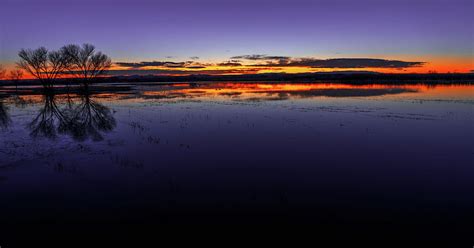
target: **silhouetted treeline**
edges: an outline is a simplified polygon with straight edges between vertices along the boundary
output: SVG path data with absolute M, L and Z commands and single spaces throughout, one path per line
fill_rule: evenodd
M 178 76 L 118 76 L 99 79 L 105 82 L 186 82 L 209 81 L 297 81 L 306 81 L 310 82 L 317 81 L 341 81 L 351 83 L 361 83 L 365 82 L 376 83 L 418 83 L 422 82 L 445 83 L 474 83 L 474 73 L 458 74 L 392 74 L 370 73 L 303 73 L 295 74 L 273 73 L 267 74 L 230 75 L 200 75 Z
M 291 82 L 312 82 L 325 81 L 355 84 L 409 84 L 416 83 L 439 84 L 469 84 L 474 83 L 474 73 L 456 73 L 434 74 L 390 74 L 374 73 L 370 72 L 366 73 L 306 73 L 292 74 L 274 73 L 260 74 L 238 75 L 198 75 L 176 76 L 137 75 L 133 76 L 115 76 L 95 78 L 90 80 L 90 82 L 99 83 L 130 82 L 194 82 L 217 81 L 233 81 L 238 82 L 251 81 L 282 82 L 280 81 Z M 57 84 L 64 83 L 79 84 L 83 81 L 80 79 L 58 79 Z M 33 85 L 40 83 L 34 80 L 23 80 L 23 85 Z M 4 85 L 13 84 L 5 80 Z

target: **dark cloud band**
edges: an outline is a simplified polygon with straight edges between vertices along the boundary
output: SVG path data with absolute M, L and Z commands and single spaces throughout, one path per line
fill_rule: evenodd
M 246 55 L 234 56 L 230 58 L 233 59 L 237 59 L 254 60 L 288 60 L 292 57 L 284 56 L 270 56 L 259 54 L 256 54 L 252 55 Z
M 226 62 L 219 63 L 216 65 L 220 66 L 225 67 L 229 66 L 228 67 L 242 66 L 243 65 L 239 62 L 234 62 L 228 61 Z
M 264 63 L 253 64 L 249 66 L 257 66 L 284 67 L 299 67 L 322 68 L 389 68 L 398 69 L 422 66 L 425 62 L 413 62 L 397 60 L 392 60 L 368 58 L 345 58 L 327 59 L 305 58 L 293 58 L 285 56 L 250 55 L 233 56 L 232 59 L 238 59 L 255 60 L 264 61 Z
M 396 60 L 375 59 L 369 58 L 348 58 L 328 59 L 324 60 L 308 58 L 304 58 L 302 59 L 297 59 L 284 64 L 286 66 L 299 66 L 315 68 L 394 68 L 398 69 L 412 67 L 422 66 L 425 62 L 412 62 Z
M 156 67 L 175 68 L 180 68 L 199 69 L 207 68 L 205 67 L 210 65 L 206 64 L 203 64 L 198 62 L 190 61 L 179 62 L 163 61 L 145 61 L 141 62 L 136 62 L 138 63 L 130 62 L 116 62 L 115 64 L 118 66 L 132 68 L 137 69 L 147 67 Z
M 295 67 L 318 68 L 341 68 L 345 69 L 350 68 L 379 68 L 400 69 L 423 66 L 426 62 L 419 62 L 395 60 L 368 58 L 343 58 L 327 59 L 305 58 L 294 58 L 286 56 L 275 56 L 257 55 L 244 55 L 231 57 L 231 60 L 215 64 L 208 64 L 192 61 L 177 62 L 165 61 L 146 61 L 134 63 L 132 62 L 117 62 L 116 65 L 135 69 L 139 69 L 147 67 L 160 67 L 174 69 L 204 69 L 210 66 L 233 67 L 241 66 L 256 67 L 270 67 L 274 69 L 280 67 Z M 253 64 L 242 64 L 239 60 L 258 61 Z

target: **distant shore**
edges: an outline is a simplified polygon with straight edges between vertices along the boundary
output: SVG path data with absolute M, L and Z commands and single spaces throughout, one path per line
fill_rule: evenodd
M 321 73 L 303 73 L 293 74 L 275 73 L 259 74 L 237 75 L 196 75 L 174 76 L 141 75 L 123 76 L 114 76 L 98 78 L 94 83 L 135 83 L 139 84 L 146 83 L 166 83 L 211 82 L 254 82 L 277 83 L 287 82 L 290 83 L 328 83 L 359 84 L 474 84 L 474 73 L 447 73 L 439 74 L 435 73 L 429 74 L 386 74 L 371 72 L 347 72 L 339 73 L 335 72 Z M 27 80 L 21 80 L 16 82 L 11 80 L 0 80 L 0 86 L 30 86 L 41 85 L 39 80 L 29 79 Z M 77 79 L 58 79 L 55 84 L 68 84 L 73 85 L 81 82 Z

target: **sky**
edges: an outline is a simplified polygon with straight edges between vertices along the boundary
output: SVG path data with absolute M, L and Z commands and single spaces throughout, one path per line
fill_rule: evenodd
M 242 0 L 236 1 L 216 0 L 175 0 L 171 1 L 155 0 L 2 0 L 0 11 L 0 64 L 9 69 L 14 67 L 18 52 L 21 48 L 37 48 L 41 46 L 54 50 L 71 43 L 92 43 L 99 50 L 110 56 L 115 63 L 112 74 L 163 74 L 172 75 L 195 74 L 229 74 L 279 72 L 285 73 L 358 70 L 399 73 L 408 72 L 471 72 L 474 68 L 474 2 L 470 0 L 314 0 L 310 1 L 288 0 Z

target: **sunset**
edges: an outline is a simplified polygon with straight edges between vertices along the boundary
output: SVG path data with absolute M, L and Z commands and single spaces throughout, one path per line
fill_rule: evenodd
M 2 0 L 0 7 L 0 204 L 0 248 L 21 247 L 113 247 L 117 245 L 132 247 L 148 247 L 180 241 L 226 239 L 227 243 L 236 241 L 259 246 L 258 241 L 273 245 L 328 247 L 368 246 L 373 247 L 471 247 L 474 243 L 474 0 L 460 0 L 133 0 Z M 276 228 L 280 231 L 267 238 L 261 231 Z M 227 227 L 237 227 L 240 232 L 228 232 Z M 293 236 L 294 231 L 311 235 Z

